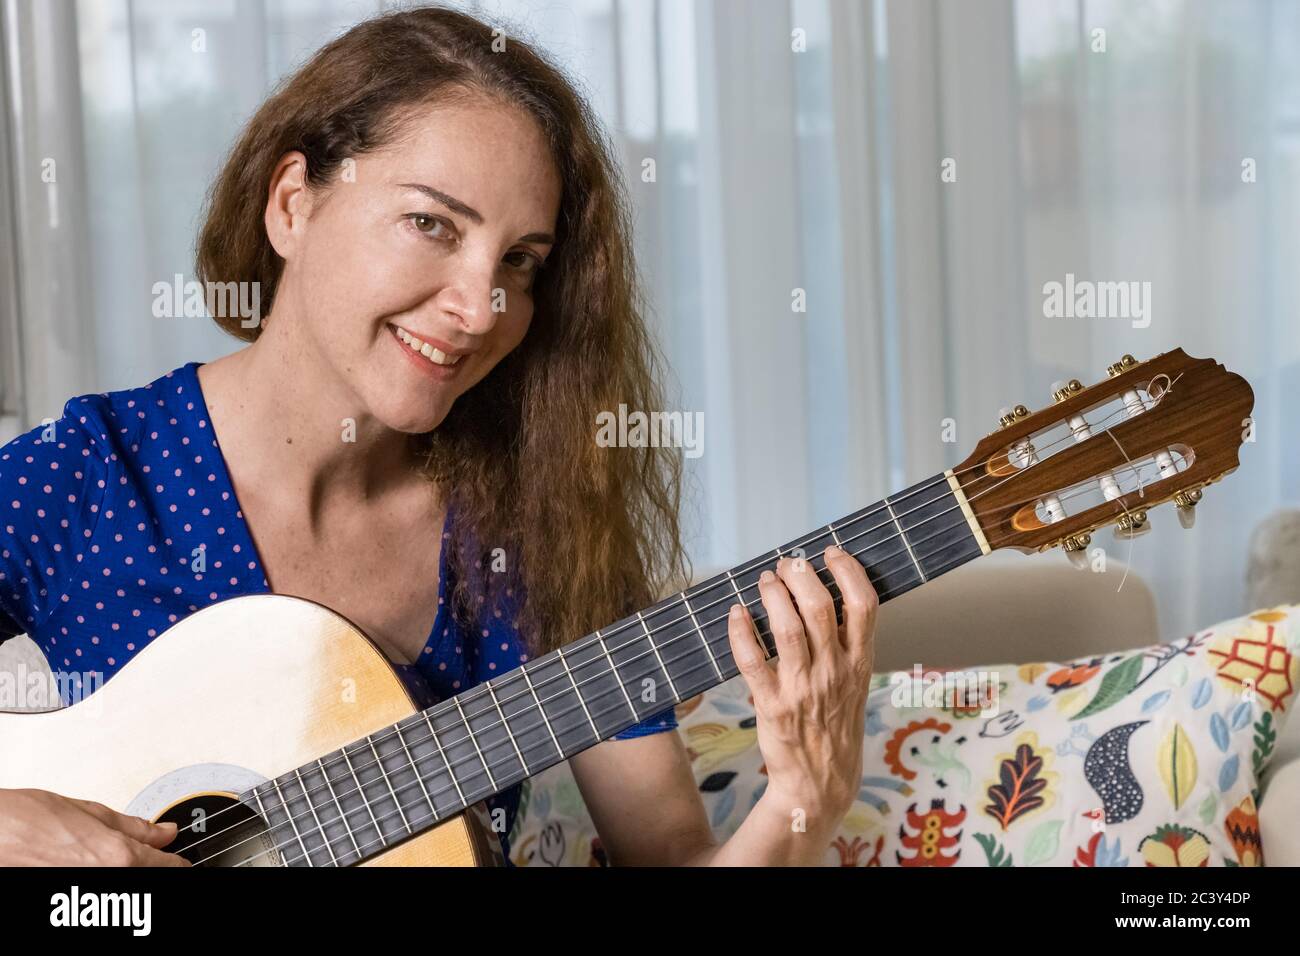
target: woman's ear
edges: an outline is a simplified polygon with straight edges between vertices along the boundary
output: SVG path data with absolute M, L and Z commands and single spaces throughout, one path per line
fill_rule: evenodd
M 291 151 L 281 158 L 273 171 L 269 186 L 264 218 L 268 239 L 278 255 L 285 260 L 290 259 L 301 238 L 303 228 L 311 212 L 311 195 L 306 182 L 307 166 L 306 156 L 298 151 Z

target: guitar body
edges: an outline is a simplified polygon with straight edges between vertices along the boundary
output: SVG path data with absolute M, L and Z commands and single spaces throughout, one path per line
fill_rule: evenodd
M 0 788 L 36 788 L 97 802 L 146 819 L 174 819 L 182 829 L 193 825 L 197 810 L 210 814 L 236 807 L 235 795 L 311 761 L 414 713 L 418 709 L 382 652 L 345 618 L 313 602 L 291 596 L 268 594 L 229 599 L 193 613 L 156 639 L 93 694 L 68 709 L 32 714 L 0 713 Z M 485 809 L 480 805 L 387 849 L 362 865 L 489 865 L 501 862 L 500 842 L 484 825 Z M 251 846 L 264 848 L 256 863 L 278 865 L 258 822 L 250 820 L 247 827 L 209 837 L 200 853 L 215 865 L 240 865 L 252 858 Z M 224 839 L 232 847 L 215 860 L 213 841 Z M 211 831 L 225 831 L 229 815 Z

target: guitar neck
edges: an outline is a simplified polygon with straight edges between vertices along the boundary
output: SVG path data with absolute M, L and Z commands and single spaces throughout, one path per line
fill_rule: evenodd
M 989 551 L 957 481 L 947 471 L 680 592 L 612 624 L 241 795 L 268 820 L 289 864 L 309 865 L 323 853 L 350 863 L 366 858 L 738 674 L 728 643 L 727 611 L 733 603 L 746 603 L 769 659 L 777 650 L 759 596 L 757 577 L 783 556 L 803 558 L 830 590 L 839 616 L 842 598 L 824 559 L 824 549 L 836 544 L 861 562 L 883 603 Z

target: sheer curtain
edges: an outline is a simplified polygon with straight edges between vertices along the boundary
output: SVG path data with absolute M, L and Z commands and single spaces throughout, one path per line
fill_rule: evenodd
M 1279 504 L 1300 497 L 1292 408 L 1300 343 L 1293 288 L 1297 247 L 1300 11 L 1281 0 L 1118 2 L 1087 0 L 860 0 L 507 0 L 453 4 L 507 21 L 507 32 L 533 37 L 575 77 L 614 136 L 636 209 L 636 240 L 658 330 L 674 372 L 669 410 L 704 412 L 704 456 L 688 460 L 690 549 L 697 566 L 729 565 L 957 462 L 1009 404 L 1047 405 L 1054 379 L 1098 380 L 1123 351 L 1144 358 L 1177 346 L 1246 374 L 1256 390 L 1257 441 L 1243 448 L 1240 472 L 1209 491 L 1197 528 L 1183 533 L 1170 513 L 1154 513 L 1155 532 L 1131 545 L 1098 542 L 1154 584 L 1166 638 L 1241 610 L 1245 541 L 1253 525 Z M 6 288 L 0 299 L 0 384 L 11 431 L 57 414 L 68 395 L 140 384 L 190 359 L 208 360 L 239 346 L 204 319 L 152 317 L 152 284 L 190 273 L 202 196 L 239 127 L 274 84 L 319 45 L 386 4 L 356 0 L 0 0 L 5 44 L 4 162 L 14 203 L 0 205 Z M 1098 281 L 1150 281 L 1151 325 L 1045 317 L 1042 286 L 1070 274 Z M 41 176 L 53 159 L 58 181 Z

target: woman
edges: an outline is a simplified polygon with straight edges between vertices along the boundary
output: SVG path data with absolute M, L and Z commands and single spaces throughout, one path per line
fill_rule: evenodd
M 367 20 L 320 51 L 253 116 L 215 183 L 198 245 L 197 273 L 202 281 L 252 283 L 270 310 L 261 323 L 219 316 L 217 322 L 250 345 L 211 364 L 190 363 L 138 389 L 72 399 L 61 418 L 0 448 L 0 493 L 8 542 L 0 553 L 0 637 L 26 630 L 82 695 L 185 615 L 219 599 L 270 590 L 312 598 L 355 621 L 401 670 L 422 704 L 457 692 L 645 606 L 686 582 L 677 517 L 681 463 L 662 449 L 604 449 L 593 439 L 600 410 L 661 407 L 654 350 L 639 312 L 626 213 L 608 151 L 589 112 L 560 73 L 528 47 L 459 12 L 427 7 Z M 836 551 L 827 558 L 845 602 L 840 626 L 828 592 L 812 571 L 784 560 L 759 586 L 781 653 L 775 669 L 764 662 L 747 610 L 731 609 L 730 648 L 753 694 L 769 786 L 738 832 L 721 846 L 713 838 L 670 710 L 572 758 L 571 767 L 613 864 L 765 864 L 818 862 L 857 792 L 876 596 L 856 560 Z M 0 864 L 184 864 L 165 850 L 175 830 L 45 791 L 0 791 Z M 513 818 L 517 786 L 494 800 Z

